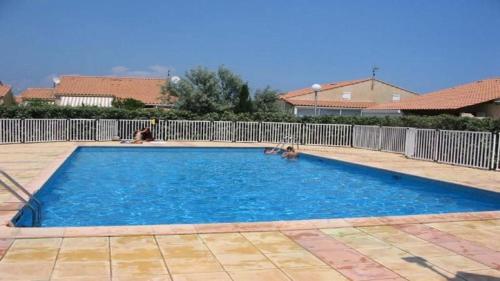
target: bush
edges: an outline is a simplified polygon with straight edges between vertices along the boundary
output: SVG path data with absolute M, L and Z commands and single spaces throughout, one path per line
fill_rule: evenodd
M 126 109 L 130 110 L 134 110 L 142 108 L 146 107 L 145 106 L 145 105 L 142 101 L 130 98 L 125 98 L 127 99 L 114 99 L 112 103 L 113 107 Z
M 290 114 L 279 112 L 266 112 L 244 113 L 237 114 L 229 111 L 218 113 L 216 112 L 198 115 L 188 111 L 176 110 L 150 109 L 144 109 L 130 110 L 119 108 L 75 107 L 65 107 L 50 105 L 42 105 L 38 106 L 0 106 L 0 118 L 60 118 L 64 119 L 75 118 L 104 119 L 145 119 L 156 118 L 168 120 L 198 120 L 221 121 L 245 121 L 278 122 L 319 123 L 326 123 L 364 125 L 394 126 L 452 130 L 487 131 L 492 131 L 496 132 L 500 131 L 500 119 L 493 119 L 489 118 L 481 119 L 466 117 L 458 117 L 449 115 L 427 116 L 378 117 L 348 116 L 297 117 Z

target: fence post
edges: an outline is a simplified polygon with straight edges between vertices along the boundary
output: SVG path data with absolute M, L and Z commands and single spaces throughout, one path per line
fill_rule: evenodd
M 382 150 L 382 126 L 379 126 L 378 132 L 379 134 L 379 138 L 377 150 L 380 150 L 378 151 Z
M 492 136 L 492 144 L 491 148 L 492 150 L 491 154 L 491 158 L 489 170 L 496 170 L 497 160 L 498 155 L 496 155 L 497 147 L 497 135 L 493 132 L 491 132 Z
M 415 154 L 415 145 L 417 132 L 415 128 L 407 128 L 406 132 L 405 141 L 405 156 L 408 158 L 413 158 Z
M 101 137 L 98 136 L 99 132 L 99 127 L 98 129 L 99 124 L 98 119 L 94 119 L 94 129 L 95 133 L 94 137 L 94 141 L 99 141 L 97 140 Z
M 262 121 L 259 121 L 258 124 L 258 142 L 261 143 L 262 141 L 262 129 L 263 131 Z
M 354 147 L 353 142 L 354 144 L 354 125 L 351 124 L 350 127 L 350 147 Z
M 66 119 L 66 140 L 69 141 L 70 139 L 71 123 L 70 119 L 68 119 L 70 118 Z
M 434 142 L 433 149 L 434 147 L 433 156 L 433 161 L 436 162 L 438 161 L 439 145 L 440 137 L 441 133 L 439 129 L 436 129 L 436 132 L 434 138 Z
M 20 131 L 22 132 L 21 143 L 25 143 L 26 141 L 26 134 L 27 136 L 26 127 L 26 123 L 25 118 L 22 118 L 21 121 L 21 129 Z

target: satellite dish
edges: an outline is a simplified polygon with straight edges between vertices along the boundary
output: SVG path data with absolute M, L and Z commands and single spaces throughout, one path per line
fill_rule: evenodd
M 172 82 L 170 83 L 177 84 L 179 81 L 180 83 L 181 78 L 177 76 L 172 76 L 174 77 L 171 77 L 170 81 Z
M 60 82 L 60 78 L 56 77 L 53 77 L 52 80 L 55 85 L 58 85 Z

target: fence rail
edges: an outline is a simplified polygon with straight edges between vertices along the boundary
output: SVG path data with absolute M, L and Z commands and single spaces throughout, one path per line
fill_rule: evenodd
M 457 131 L 393 127 L 335 124 L 312 124 L 265 122 L 201 121 L 183 120 L 143 120 L 87 119 L 0 119 L 0 144 L 66 141 L 109 141 L 117 137 L 124 140 L 132 140 L 136 131 L 147 127 L 151 129 L 154 138 L 158 140 L 244 142 L 280 143 L 286 139 L 303 145 L 352 147 L 404 154 L 408 158 L 424 160 L 483 169 L 500 170 L 500 134 L 484 132 Z

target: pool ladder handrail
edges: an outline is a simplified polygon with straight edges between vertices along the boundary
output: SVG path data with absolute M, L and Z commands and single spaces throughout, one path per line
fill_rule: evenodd
M 0 179 L 0 186 L 4 187 L 8 191 L 28 207 L 32 212 L 32 226 L 40 226 L 41 222 L 41 202 L 37 199 L 31 193 L 12 177 L 0 168 L 0 175 L 3 175 L 7 179 L 16 187 L 26 196 L 28 196 L 28 200 L 24 197 L 11 186 L 4 181 L 5 180 Z M 34 202 L 35 204 L 30 203 Z

